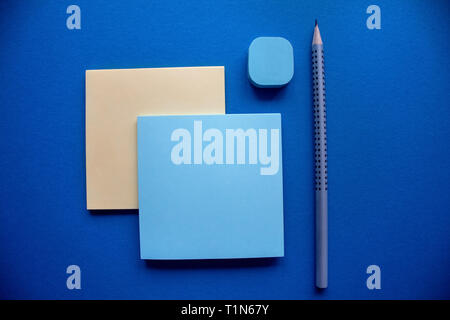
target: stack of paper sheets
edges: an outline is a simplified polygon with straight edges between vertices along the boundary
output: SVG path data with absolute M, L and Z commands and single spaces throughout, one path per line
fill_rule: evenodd
M 194 67 L 184 68 L 86 70 L 86 181 L 88 209 L 139 209 L 141 259 L 203 259 L 279 257 L 284 255 L 281 120 L 280 114 L 225 115 L 224 67 Z
M 87 209 L 138 209 L 136 124 L 138 115 L 185 114 L 225 114 L 224 67 L 193 67 L 191 68 L 155 68 L 104 70 L 86 70 L 86 171 Z
M 281 120 L 279 114 L 248 114 L 244 115 L 178 116 L 150 116 L 138 118 L 138 157 L 141 259 L 205 259 L 279 257 L 284 255 L 283 238 L 283 204 L 281 138 Z

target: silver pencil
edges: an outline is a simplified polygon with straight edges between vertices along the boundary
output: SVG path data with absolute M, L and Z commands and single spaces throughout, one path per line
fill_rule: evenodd
M 328 284 L 328 217 L 327 192 L 328 188 L 327 183 L 327 148 L 326 125 L 325 84 L 324 58 L 323 43 L 320 34 L 319 28 L 316 19 L 312 44 L 312 64 L 313 86 L 314 117 L 315 139 L 315 220 L 315 270 L 316 278 L 315 283 L 317 288 L 327 288 Z

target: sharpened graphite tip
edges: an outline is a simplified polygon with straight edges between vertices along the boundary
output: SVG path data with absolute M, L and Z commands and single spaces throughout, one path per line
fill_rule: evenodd
M 315 26 L 319 25 L 318 24 L 318 22 L 316 18 L 315 20 Z

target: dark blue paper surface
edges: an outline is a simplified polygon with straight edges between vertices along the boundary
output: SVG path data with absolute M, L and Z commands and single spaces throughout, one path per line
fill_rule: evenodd
M 148 299 L 378 299 L 450 298 L 450 186 L 450 85 L 448 1 L 377 1 L 373 3 L 357 1 L 75 1 L 0 1 L 0 298 L 107 299 L 111 298 Z M 86 210 L 84 120 L 85 70 L 100 68 L 207 66 L 224 65 L 226 72 L 226 113 L 281 113 L 283 126 L 285 257 L 278 259 L 148 262 L 139 259 L 138 211 L 90 213 Z M 325 46 L 329 175 L 329 288 L 321 293 L 314 288 L 314 222 L 313 137 L 310 62 L 314 18 L 318 19 Z M 247 48 L 257 36 L 283 36 L 291 42 L 294 48 L 295 74 L 287 87 L 277 90 L 254 89 L 247 79 Z M 381 290 L 368 290 L 366 268 L 373 263 L 381 267 Z M 372 3 L 381 7 L 381 30 L 368 30 L 366 9 Z M 68 30 L 66 8 L 75 3 L 81 8 L 81 30 Z M 68 290 L 66 268 L 73 263 L 81 268 L 81 290 Z

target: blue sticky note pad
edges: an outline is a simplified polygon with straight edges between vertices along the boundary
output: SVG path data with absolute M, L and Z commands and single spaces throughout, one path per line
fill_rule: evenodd
M 278 257 L 284 256 L 281 121 L 280 114 L 230 114 L 224 115 L 164 116 L 139 116 L 137 124 L 140 249 L 142 259 L 214 259 L 237 258 Z

